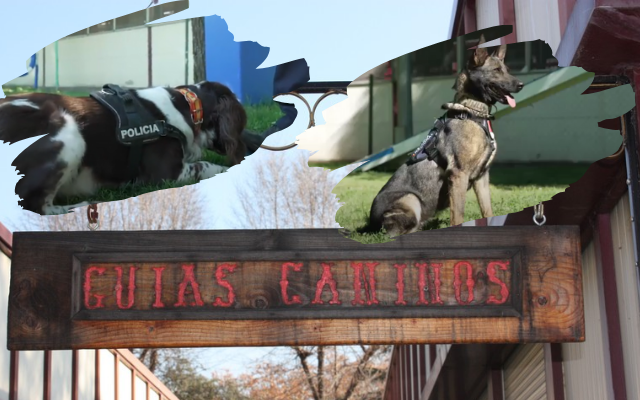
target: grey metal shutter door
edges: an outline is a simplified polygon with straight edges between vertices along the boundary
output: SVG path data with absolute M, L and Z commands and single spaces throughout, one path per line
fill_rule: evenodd
M 505 400 L 547 400 L 545 372 L 544 351 L 543 344 L 527 344 L 519 347 L 505 364 L 503 372 Z

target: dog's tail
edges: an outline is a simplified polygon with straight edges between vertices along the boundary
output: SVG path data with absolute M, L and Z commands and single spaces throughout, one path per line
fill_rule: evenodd
M 227 156 L 232 165 L 236 165 L 240 163 L 246 155 L 246 146 L 242 138 L 242 134 L 245 128 L 247 121 L 247 117 L 246 112 L 241 104 L 236 100 L 230 97 L 226 96 L 219 99 L 218 118 L 218 128 L 216 140 L 216 148 Z
M 56 133 L 64 124 L 64 119 L 58 107 L 54 102 L 46 101 L 40 104 L 35 103 L 26 98 L 17 98 L 13 97 L 0 100 L 0 141 L 12 144 L 19 141 L 34 137 L 51 133 Z

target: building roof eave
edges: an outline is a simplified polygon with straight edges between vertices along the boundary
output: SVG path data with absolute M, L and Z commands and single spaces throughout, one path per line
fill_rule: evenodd
M 12 254 L 12 246 L 13 244 L 12 239 L 13 239 L 11 231 L 3 224 L 0 221 L 0 251 L 6 255 L 7 257 L 11 258 Z
M 462 11 L 464 4 L 464 0 L 453 0 L 453 4 L 451 20 L 449 26 L 449 38 L 452 39 L 458 36 L 457 33 L 458 27 L 461 22 L 462 15 Z

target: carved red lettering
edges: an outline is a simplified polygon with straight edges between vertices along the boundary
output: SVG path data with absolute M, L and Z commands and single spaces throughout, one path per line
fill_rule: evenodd
M 397 293 L 397 299 L 395 302 L 396 305 L 405 305 L 407 304 L 404 298 L 404 290 L 405 286 L 404 279 L 404 271 L 406 268 L 406 264 L 395 264 L 394 267 L 397 271 L 397 281 L 396 285 Z
M 117 271 L 117 279 L 115 287 L 116 295 L 116 302 L 119 309 L 130 309 L 134 304 L 135 297 L 134 295 L 136 286 L 135 285 L 135 272 L 138 268 L 131 266 L 129 272 L 128 295 L 128 301 L 126 306 L 122 304 L 122 298 L 123 286 L 122 282 L 123 276 L 123 267 L 118 266 L 113 268 Z
M 213 304 L 214 306 L 225 307 L 229 307 L 233 305 L 235 301 L 235 292 L 233 286 L 227 281 L 223 279 L 227 277 L 226 273 L 233 273 L 236 267 L 236 264 L 221 264 L 217 266 L 215 275 L 218 285 L 225 288 L 228 292 L 227 297 L 227 301 L 223 301 L 221 297 L 216 297 Z
M 460 305 L 468 305 L 473 301 L 474 297 L 473 291 L 475 284 L 473 277 L 473 271 L 472 267 L 470 263 L 465 261 L 460 261 L 454 265 L 454 279 L 455 297 L 457 301 Z M 461 267 L 466 267 L 467 276 L 466 283 L 468 295 L 466 301 L 462 300 L 461 292 L 462 280 L 460 273 Z
M 282 298 L 285 305 L 301 304 L 302 302 L 298 295 L 293 295 L 290 299 L 287 292 L 289 283 L 288 280 L 288 271 L 290 267 L 296 272 L 300 272 L 302 268 L 303 263 L 296 263 L 288 262 L 282 264 L 280 285 Z
M 371 263 L 366 263 L 369 275 L 368 284 L 365 278 L 365 297 L 367 298 L 366 305 L 379 304 L 379 302 L 376 296 L 376 284 L 374 272 L 376 267 L 379 263 L 375 262 Z M 365 277 L 363 266 L 363 263 L 352 262 L 351 266 L 354 270 L 354 281 L 353 285 L 354 289 L 354 300 L 352 301 L 352 305 L 362 305 L 366 302 L 361 298 L 361 292 L 362 284 L 361 277 Z
M 430 269 L 433 270 L 433 290 L 431 290 L 431 300 L 433 304 L 440 304 L 440 305 L 444 304 L 440 296 L 441 282 L 440 275 L 440 271 L 442 267 L 442 263 L 437 263 L 431 265 Z
M 332 264 L 322 263 L 323 272 L 321 277 L 318 281 L 316 290 L 315 299 L 310 303 L 315 304 L 324 304 L 322 297 L 322 293 L 325 286 L 328 284 L 332 293 L 332 300 L 329 301 L 329 304 L 336 305 L 342 304 L 339 298 L 336 282 L 333 277 L 331 272 L 331 268 Z
M 419 269 L 418 276 L 418 289 L 419 299 L 416 304 L 419 305 L 428 305 L 429 303 L 425 297 L 425 292 L 427 289 L 427 271 L 428 263 L 416 263 L 415 266 Z
M 499 301 L 492 293 L 487 300 L 487 304 L 502 304 L 506 302 L 508 298 L 510 293 L 507 285 L 496 276 L 496 266 L 502 270 L 507 270 L 509 265 L 509 261 L 503 262 L 499 262 L 493 261 L 489 263 L 487 269 L 487 274 L 490 282 L 500 285 L 500 293 L 501 297 Z
M 191 306 L 203 306 L 204 304 L 202 300 L 199 288 L 199 285 L 196 280 L 194 274 L 194 265 L 183 265 L 182 268 L 184 273 L 184 277 L 182 282 L 179 286 L 178 299 L 177 303 L 175 303 L 174 307 L 186 307 L 187 305 L 185 301 L 185 294 L 187 289 L 187 285 L 191 285 L 193 292 L 193 296 L 195 301 L 190 303 Z
M 155 301 L 153 305 L 154 308 L 164 308 L 165 306 L 162 300 L 162 274 L 166 267 L 155 267 L 151 269 L 153 269 L 155 274 Z
M 91 294 L 92 287 L 91 284 L 91 273 L 95 272 L 99 275 L 103 275 L 106 269 L 107 268 L 101 267 L 92 266 L 88 268 L 85 272 L 85 281 L 83 286 L 84 292 L 84 304 L 87 309 L 96 309 L 104 307 L 103 300 L 105 296 L 96 294 Z M 91 306 L 90 301 L 92 297 L 96 299 L 96 304 Z

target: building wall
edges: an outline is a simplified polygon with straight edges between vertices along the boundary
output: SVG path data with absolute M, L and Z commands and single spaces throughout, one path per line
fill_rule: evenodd
M 44 352 L 40 351 L 20 351 L 18 354 L 18 377 L 24 379 L 18 379 L 17 400 L 33 400 L 41 397 L 44 389 Z
M 347 97 L 336 105 L 327 109 L 323 113 L 326 123 L 312 128 L 303 138 L 304 148 L 319 151 L 311 156 L 310 161 L 320 162 L 342 160 L 353 161 L 368 155 L 369 136 L 368 132 L 369 104 L 369 91 L 368 84 L 354 83 L 349 86 Z M 374 85 L 373 140 L 373 152 L 379 151 L 393 145 L 393 121 L 392 84 L 387 81 L 377 81 Z M 308 119 L 306 110 L 299 110 L 298 118 Z
M 505 400 L 547 400 L 544 352 L 543 344 L 526 344 L 519 347 L 505 364 L 503 369 L 504 395 Z
M 432 377 L 434 371 L 439 371 L 444 363 L 451 346 L 446 344 L 444 345 L 401 345 L 393 346 L 392 354 L 387 376 L 387 381 L 385 387 L 384 400 L 421 400 L 424 388 Z M 435 350 L 435 358 L 431 364 L 431 352 Z
M 531 41 L 541 39 L 549 44 L 554 54 L 558 48 L 561 38 L 558 0 L 514 0 L 514 6 L 515 10 L 518 42 Z
M 192 34 L 191 19 L 173 22 L 152 27 L 152 86 L 175 86 L 193 83 L 194 63 L 192 44 Z
M 516 22 L 516 38 L 518 42 L 530 41 L 534 40 L 541 39 L 548 43 L 555 54 L 561 39 L 561 13 L 559 7 L 559 0 L 513 0 Z M 478 30 L 500 25 L 500 21 L 499 0 L 476 0 L 476 25 Z M 500 44 L 500 39 L 489 42 L 490 47 Z
M 605 400 L 614 398 L 612 385 L 607 318 L 604 306 L 604 289 L 602 285 L 602 267 L 594 241 L 583 251 L 583 290 L 585 317 L 585 343 L 562 343 L 562 352 L 566 399 L 571 400 Z M 640 339 L 637 334 L 640 330 L 640 307 L 638 287 L 638 273 L 635 265 L 629 196 L 625 193 L 611 213 L 611 226 L 614 254 L 614 262 L 620 320 L 620 328 L 624 353 L 624 370 L 628 400 L 640 398 L 640 384 L 638 380 L 640 373 Z M 540 378 L 544 370 L 535 373 L 528 374 L 530 380 Z
M 547 399 L 549 395 L 555 393 L 554 385 L 564 385 L 565 400 L 614 400 L 611 371 L 611 357 L 609 351 L 608 324 L 605 305 L 602 269 L 598 247 L 599 239 L 597 233 L 594 240 L 585 247 L 582 254 L 584 311 L 585 315 L 585 341 L 580 343 L 564 343 L 560 345 L 562 361 L 554 361 L 551 345 L 543 344 L 522 344 L 512 353 L 502 367 L 502 386 L 505 400 L 526 399 Z M 611 212 L 611 225 L 618 299 L 624 355 L 624 370 L 628 399 L 638 399 L 640 362 L 640 294 L 638 290 L 638 273 L 635 265 L 629 196 L 625 194 Z M 405 387 L 416 369 L 409 364 L 403 369 L 395 364 L 390 366 L 389 373 L 393 380 L 400 380 L 400 388 Z M 450 346 L 437 346 L 438 361 L 434 365 L 445 360 Z M 395 346 L 393 356 L 400 359 L 399 365 L 403 363 L 403 346 Z M 393 385 L 387 384 L 385 399 L 396 399 Z M 479 399 L 492 398 L 490 375 L 487 379 L 488 390 L 481 395 Z M 561 363 L 562 379 L 558 381 L 554 371 L 556 362 Z M 471 361 L 465 359 L 452 362 L 457 365 Z M 406 395 L 403 400 L 417 398 Z M 485 369 L 485 364 L 477 367 Z
M 624 366 L 627 390 L 627 399 L 640 399 L 640 311 L 638 287 L 638 269 L 635 264 L 629 195 L 625 195 L 611 213 L 611 224 L 614 254 L 618 300 L 623 348 L 624 348 Z
M 582 254 L 583 264 L 583 290 L 585 321 L 585 342 L 579 343 L 568 343 L 562 344 L 562 351 L 566 396 L 567 400 L 606 400 L 613 399 L 609 368 L 608 342 L 602 292 L 601 281 L 594 243 L 592 242 Z
M 499 14 L 499 0 L 476 0 L 476 24 L 478 30 L 493 26 L 500 25 Z M 500 45 L 500 39 L 496 39 L 487 43 L 488 46 Z
M 36 70 L 34 69 L 31 70 L 25 69 L 25 73 L 28 71 L 27 75 L 22 77 L 18 77 L 10 82 L 12 83 L 7 83 L 7 85 L 18 86 L 24 86 L 29 87 L 34 86 L 35 80 Z M 42 82 L 43 70 L 38 66 L 38 86 Z M 37 62 L 42 59 L 43 51 L 41 48 L 36 54 L 36 58 Z M 30 60 L 26 60 L 25 65 L 28 66 Z
M 128 350 L 97 350 L 53 351 L 49 352 L 51 359 L 50 370 L 45 369 L 46 351 L 17 351 L 18 366 L 12 371 L 11 352 L 6 349 L 7 331 L 5 326 L 0 331 L 0 400 L 26 400 L 43 399 L 46 376 L 49 370 L 51 387 L 50 400 L 68 400 L 73 398 L 74 389 L 72 382 L 74 370 L 77 374 L 77 400 L 115 400 L 116 376 L 116 366 L 118 370 L 118 400 L 147 400 L 147 389 L 150 393 L 149 400 L 179 400 L 176 396 L 163 384 Z M 0 249 L 0 320 L 6 321 L 9 291 L 11 259 Z M 12 374 L 17 377 L 16 397 L 11 397 L 10 384 Z M 96 371 L 99 373 L 99 398 L 96 394 Z M 0 223 L 0 234 L 6 229 Z M 75 368 L 73 362 L 74 354 L 77 361 Z M 96 356 L 100 369 L 96 370 Z
M 78 384 L 78 396 L 80 400 L 84 399 L 89 400 L 94 399 L 95 393 L 95 376 L 96 372 L 95 367 L 96 361 L 95 363 L 96 351 L 94 350 L 78 350 L 78 362 L 80 366 L 85 366 L 84 373 L 79 375 Z M 73 353 L 70 351 L 65 351 L 65 361 L 61 360 L 61 362 L 68 362 Z M 66 385 L 65 386 L 72 390 L 71 385 L 68 381 L 65 381 Z M 54 352 L 54 361 L 56 358 Z M 60 354 L 64 352 L 56 352 Z
M 58 86 L 64 88 L 84 87 L 96 88 L 108 83 L 113 83 L 128 87 L 149 87 L 149 66 L 148 59 L 149 29 L 151 33 L 152 59 L 151 86 L 169 85 L 174 86 L 193 82 L 193 70 L 192 37 L 190 20 L 178 21 L 113 31 L 66 37 L 58 41 Z M 39 81 L 40 87 L 56 87 L 56 63 L 55 42 L 36 53 L 40 76 Z M 15 79 L 3 85 L 10 86 L 33 86 L 35 72 L 31 72 L 28 76 Z
M 147 86 L 148 75 L 147 70 L 147 30 L 143 28 L 135 28 L 130 30 L 112 32 L 98 33 L 86 36 L 78 36 L 68 37 L 59 41 L 58 46 L 58 67 L 59 87 L 99 87 L 106 83 L 113 83 L 131 87 L 142 87 Z M 55 46 L 48 46 L 45 67 L 47 71 L 53 70 L 54 81 L 50 82 L 47 78 L 47 86 L 55 86 Z
M 529 106 L 520 106 L 517 111 L 496 120 L 493 124 L 499 146 L 495 163 L 526 162 L 583 162 L 590 163 L 613 154 L 621 144 L 621 136 L 615 132 L 599 128 L 597 124 L 605 111 L 620 110 L 622 104 L 615 101 L 605 101 L 600 96 L 580 96 L 585 84 L 577 84 Z M 309 159 L 315 162 L 354 161 L 368 156 L 368 116 L 369 92 L 368 85 L 357 82 L 348 87 L 348 98 L 323 112 L 326 124 L 315 127 L 300 139 L 305 148 L 319 151 Z M 414 133 L 418 134 L 428 131 L 433 125 L 434 120 L 443 114 L 442 104 L 453 98 L 453 77 L 440 77 L 425 79 L 416 79 L 412 85 Z M 373 153 L 384 150 L 393 144 L 392 84 L 387 81 L 376 81 L 374 85 Z M 525 83 L 540 77 L 539 72 L 519 76 Z M 301 111 L 298 118 L 307 118 L 306 112 Z M 581 107 L 573 105 L 580 98 Z
M 0 399 L 9 399 L 9 392 L 10 386 L 9 382 L 10 372 L 10 353 L 7 349 L 5 344 L 7 343 L 7 327 L 0 329 Z M 10 276 L 10 260 L 5 254 L 0 251 L 0 317 L 2 321 L 6 321 L 6 319 L 8 308 L 8 299 Z
M 57 351 L 52 354 L 51 400 L 63 400 L 72 398 L 72 381 L 64 378 L 72 375 L 73 352 L 68 350 L 66 351 Z M 86 400 L 91 399 L 94 391 L 80 390 L 79 399 Z M 80 364 L 87 365 L 93 365 L 84 358 Z M 87 373 L 82 375 L 85 377 L 94 377 L 94 374 Z M 92 390 L 95 383 L 95 379 L 89 382 Z M 83 356 L 88 352 L 83 350 L 82 354 Z M 93 368 L 88 368 L 89 371 L 93 372 Z M 84 390 L 86 385 L 81 385 Z M 94 353 L 90 351 L 87 353 Z
M 625 111 L 622 102 L 608 101 L 601 96 L 581 96 L 585 84 L 579 84 L 559 92 L 544 100 L 525 106 L 519 106 L 517 111 L 495 120 L 494 126 L 498 147 L 496 162 L 562 162 L 562 161 L 591 163 L 613 154 L 617 151 L 622 143 L 622 138 L 619 132 L 598 127 L 598 122 L 603 119 L 603 115 L 612 115 Z M 579 107 L 574 104 L 580 102 Z

